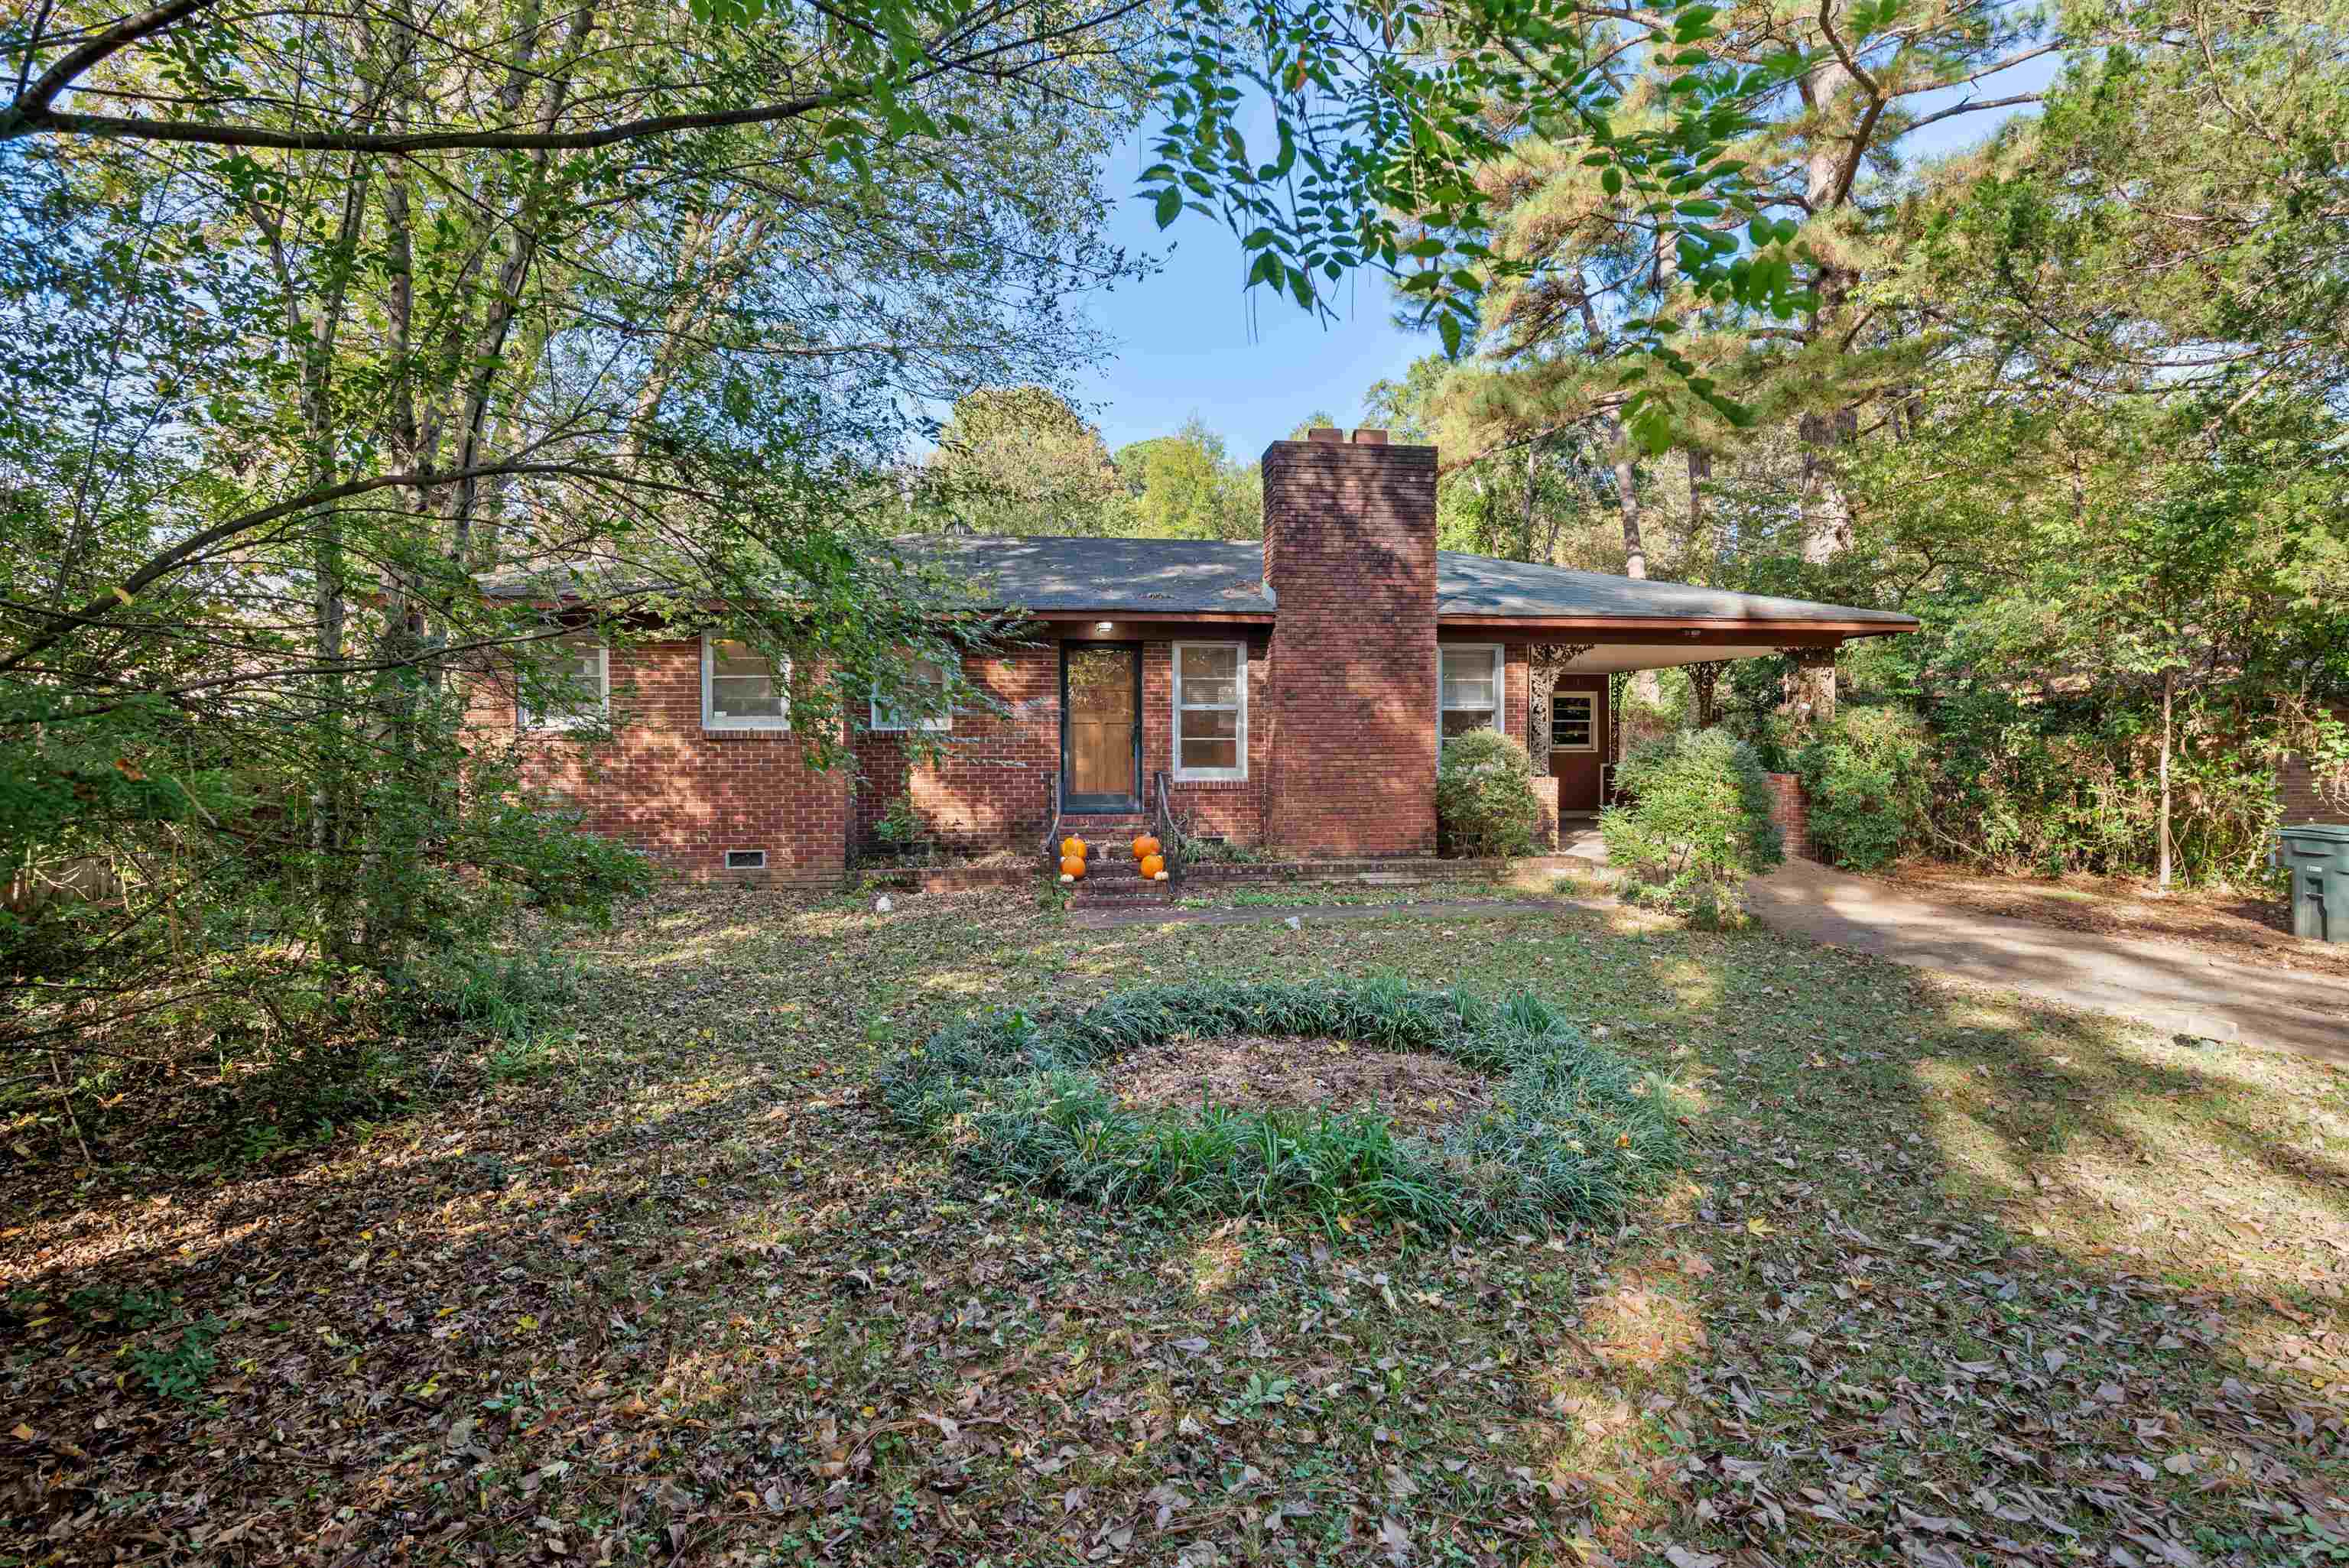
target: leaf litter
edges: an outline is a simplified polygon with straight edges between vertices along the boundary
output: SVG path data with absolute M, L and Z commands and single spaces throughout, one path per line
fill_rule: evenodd
M 984 898 L 908 896 L 884 916 L 856 901 L 711 892 L 668 894 L 599 941 L 564 1071 L 468 1087 L 327 1146 L 193 1180 L 102 1143 L 91 1171 L 54 1129 L 17 1128 L 0 1230 L 0 1548 L 21 1561 L 1018 1563 L 2147 1563 L 2300 1562 L 2349 1550 L 2343 1516 L 2349 1110 L 2333 1068 L 2279 1055 L 2191 1052 L 2103 1019 L 1934 986 L 1910 973 L 1759 934 L 1705 934 L 1573 911 L 1488 922 L 1473 945 L 1409 916 L 1329 930 L 1180 928 L 1093 934 Z M 1420 985 L 1541 985 L 1690 1095 L 1696 1163 L 1680 1190 L 1618 1233 L 1479 1243 L 1394 1231 L 1123 1219 L 959 1181 L 935 1153 L 890 1134 L 867 1093 L 874 1065 L 968 1007 L 1200 970 L 1242 977 L 1398 973 Z

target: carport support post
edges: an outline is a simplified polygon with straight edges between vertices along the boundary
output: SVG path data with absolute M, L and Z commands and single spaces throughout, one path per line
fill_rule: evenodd
M 1837 698 L 1836 665 L 1837 648 L 1832 645 L 1823 647 L 1791 647 L 1781 650 L 1795 665 L 1786 681 L 1786 699 L 1784 709 L 1803 730 L 1826 727 L 1834 722 Z

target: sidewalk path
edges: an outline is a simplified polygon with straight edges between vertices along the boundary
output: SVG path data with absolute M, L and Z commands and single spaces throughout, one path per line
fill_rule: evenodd
M 2204 1037 L 2286 1047 L 2349 1064 L 2349 986 L 2323 976 L 2220 958 L 2184 944 L 2098 935 L 1954 908 L 1903 894 L 1885 883 L 1792 859 L 1775 872 L 1748 885 L 1748 905 L 1762 921 L 1782 933 L 2075 1006 L 2132 1017 L 2161 1028 Z

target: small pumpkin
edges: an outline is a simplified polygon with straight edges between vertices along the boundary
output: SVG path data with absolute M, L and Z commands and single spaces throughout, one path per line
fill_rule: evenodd
M 1060 864 L 1064 880 L 1074 880 L 1084 875 L 1087 864 L 1081 854 L 1064 854 Z
M 1164 874 L 1164 861 L 1162 855 L 1154 851 L 1141 857 L 1141 873 L 1147 879 L 1159 881 Z
M 1072 835 L 1061 841 L 1061 852 L 1063 858 L 1084 859 L 1088 853 L 1088 846 L 1081 838 Z
M 1073 883 L 1076 880 L 1075 876 L 1063 872 L 1059 879 L 1060 882 L 1064 885 Z
M 1132 848 L 1136 861 L 1144 861 L 1151 857 L 1162 854 L 1163 848 L 1159 840 L 1152 835 L 1145 833 L 1134 839 Z

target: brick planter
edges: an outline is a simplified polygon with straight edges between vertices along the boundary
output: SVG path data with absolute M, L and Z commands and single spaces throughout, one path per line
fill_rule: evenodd
M 1799 776 L 1785 773 L 1767 774 L 1773 798 L 1771 819 L 1785 835 L 1785 851 L 1790 858 L 1816 859 L 1807 826 L 1807 809 Z

